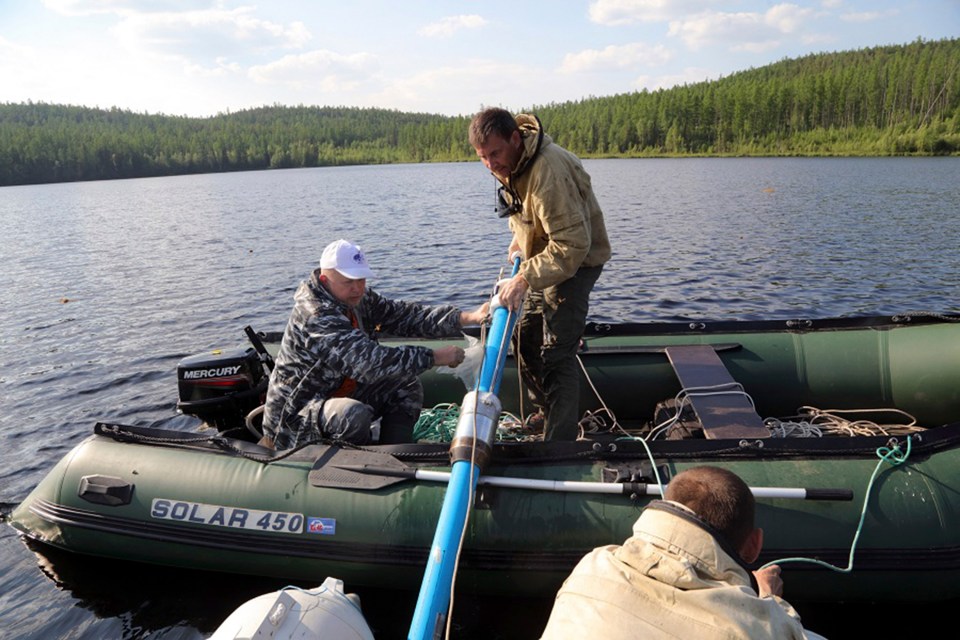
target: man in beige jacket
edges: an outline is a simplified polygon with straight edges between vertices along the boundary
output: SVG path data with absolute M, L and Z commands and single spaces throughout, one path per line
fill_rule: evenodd
M 678 474 L 669 484 L 663 501 L 652 501 L 634 525 L 634 534 L 621 546 L 600 547 L 584 557 L 560 589 L 542 640 L 595 637 L 611 640 L 647 639 L 748 640 L 773 640 L 812 639 L 821 637 L 804 629 L 794 608 L 781 598 L 783 585 L 777 565 L 750 573 L 745 563 L 755 562 L 762 548 L 763 530 L 754 527 L 754 498 L 745 483 L 730 471 L 714 467 L 697 467 Z
M 508 218 L 513 237 L 509 254 L 519 251 L 524 260 L 518 274 L 500 287 L 500 300 L 510 308 L 524 307 L 518 330 L 518 351 L 524 382 L 542 420 L 545 440 L 574 440 L 578 435 L 579 370 L 576 357 L 588 310 L 590 292 L 611 252 L 602 212 L 592 189 L 590 178 L 577 157 L 553 142 L 535 116 L 522 114 L 515 117 L 503 109 L 490 108 L 474 116 L 468 136 L 480 159 L 502 185 L 498 192 L 498 214 Z

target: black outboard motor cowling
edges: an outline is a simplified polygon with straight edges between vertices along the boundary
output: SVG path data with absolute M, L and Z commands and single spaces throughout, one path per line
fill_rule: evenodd
M 221 431 L 244 427 L 244 420 L 248 413 L 262 404 L 265 398 L 268 381 L 261 359 L 252 347 L 218 351 L 186 357 L 178 365 L 178 383 L 179 399 L 177 407 L 182 413 L 196 416 Z

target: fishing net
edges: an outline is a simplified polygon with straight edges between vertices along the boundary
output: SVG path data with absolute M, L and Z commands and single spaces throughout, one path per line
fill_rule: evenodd
M 422 409 L 420 417 L 414 427 L 414 442 L 424 442 L 447 443 L 452 441 L 460 414 L 460 408 L 458 404 L 438 404 L 430 409 Z M 496 435 L 496 442 L 529 442 L 542 440 L 542 432 L 532 433 L 526 429 L 518 417 L 508 412 L 503 412 L 500 417 Z

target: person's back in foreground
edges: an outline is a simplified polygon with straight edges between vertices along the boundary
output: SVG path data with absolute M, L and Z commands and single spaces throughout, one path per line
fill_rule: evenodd
M 633 534 L 622 546 L 599 547 L 584 557 L 560 589 L 542 640 L 557 640 L 590 635 L 608 640 L 684 638 L 701 640 L 742 638 L 787 640 L 820 637 L 804 629 L 794 608 L 781 597 L 783 585 L 777 565 L 751 573 L 747 566 L 758 558 L 763 542 L 762 530 L 754 527 L 754 498 L 743 480 L 725 469 L 700 466 L 677 475 L 668 485 L 664 501 L 652 501 L 634 525 Z

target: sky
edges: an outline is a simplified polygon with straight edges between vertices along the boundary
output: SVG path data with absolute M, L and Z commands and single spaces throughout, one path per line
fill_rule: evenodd
M 0 103 L 32 101 L 202 117 L 270 104 L 371 107 L 450 115 L 469 115 L 488 105 L 519 111 L 533 106 L 699 82 L 801 55 L 960 36 L 960 0 L 595 0 L 513 1 L 435 0 L 0 0 Z

